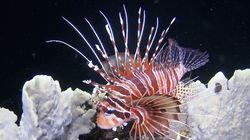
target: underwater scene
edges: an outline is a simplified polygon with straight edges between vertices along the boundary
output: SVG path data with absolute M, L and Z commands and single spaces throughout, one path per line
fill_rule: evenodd
M 87 139 L 96 140 L 219 140 L 250 140 L 250 64 L 249 7 L 246 1 L 228 1 L 224 0 L 198 1 L 138 0 L 114 0 L 104 1 L 98 0 L 46 1 L 13 1 L 9 2 L 5 1 L 0 9 L 6 9 L 2 17 L 3 21 L 1 36 L 2 45 L 1 61 L 3 65 L 1 73 L 1 86 L 2 92 L 0 96 L 0 140 L 83 140 Z

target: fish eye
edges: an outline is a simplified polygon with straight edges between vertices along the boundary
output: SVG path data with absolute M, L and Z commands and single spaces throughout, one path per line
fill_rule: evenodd
M 107 110 L 106 114 L 107 113 L 108 114 L 112 114 L 114 110 Z

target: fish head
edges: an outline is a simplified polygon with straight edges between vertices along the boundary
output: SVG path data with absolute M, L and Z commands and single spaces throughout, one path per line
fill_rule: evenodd
M 126 124 L 127 120 L 123 117 L 120 116 L 124 114 L 122 112 L 116 111 L 118 110 L 107 103 L 109 102 L 105 101 L 102 101 L 99 107 L 99 111 L 100 110 L 97 116 L 97 123 L 98 127 L 102 128 L 103 129 L 111 129 L 116 130 L 117 127 L 122 126 L 125 124 Z

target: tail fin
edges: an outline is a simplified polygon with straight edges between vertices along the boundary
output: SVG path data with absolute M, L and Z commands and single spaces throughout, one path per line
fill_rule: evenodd
M 189 71 L 196 69 L 206 64 L 209 60 L 209 54 L 205 51 L 206 52 L 201 52 L 198 50 L 194 50 L 186 48 L 181 48 L 182 52 L 181 56 L 182 58 L 182 62 L 185 68 Z
M 209 60 L 209 56 L 207 52 L 200 52 L 199 50 L 195 50 L 186 48 L 180 47 L 176 41 L 172 39 L 169 39 L 169 45 L 165 48 L 159 51 L 159 52 L 155 61 L 155 64 L 163 63 L 168 67 L 172 66 L 176 67 L 181 64 L 183 65 L 186 72 L 189 71 L 196 69 L 207 63 Z

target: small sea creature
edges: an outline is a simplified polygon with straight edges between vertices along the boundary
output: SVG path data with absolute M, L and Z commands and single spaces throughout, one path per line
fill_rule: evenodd
M 222 89 L 222 85 L 219 83 L 215 83 L 215 93 L 219 93 Z
M 108 94 L 106 99 L 97 102 L 100 111 L 97 116 L 97 123 L 100 128 L 105 129 L 111 129 L 116 130 L 116 128 L 126 126 L 129 121 L 133 121 L 132 127 L 129 133 L 134 140 L 138 139 L 147 139 L 150 137 L 154 140 L 158 134 L 159 135 L 169 139 L 174 139 L 168 134 L 174 133 L 182 137 L 190 138 L 181 134 L 169 126 L 171 121 L 183 124 L 184 126 L 188 125 L 179 121 L 178 115 L 185 114 L 181 112 L 180 107 L 181 106 L 186 104 L 182 101 L 192 95 L 191 90 L 184 90 L 181 88 L 188 84 L 188 82 L 182 82 L 181 79 L 185 73 L 194 69 L 198 68 L 208 62 L 208 53 L 185 48 L 179 46 L 176 41 L 172 39 L 168 39 L 168 43 L 164 43 L 168 31 L 171 24 L 175 21 L 174 17 L 169 26 L 158 35 L 159 21 L 157 17 L 156 26 L 151 28 L 145 48 L 145 53 L 142 55 L 140 50 L 144 47 L 141 42 L 144 35 L 144 31 L 146 19 L 145 11 L 140 8 L 138 12 L 137 43 L 132 46 L 136 46 L 135 53 L 130 52 L 128 44 L 129 33 L 127 12 L 125 6 L 123 6 L 124 14 L 119 12 L 119 16 L 121 27 L 121 32 L 123 37 L 125 49 L 123 54 L 118 51 L 116 42 L 111 25 L 106 15 L 100 11 L 106 22 L 105 26 L 114 50 L 114 56 L 108 56 L 104 46 L 93 26 L 86 18 L 85 20 L 89 25 L 98 40 L 98 44 L 94 47 L 88 42 L 84 36 L 70 21 L 65 18 L 63 18 L 82 38 L 98 60 L 100 66 L 94 65 L 90 59 L 68 43 L 58 40 L 51 40 L 46 42 L 56 42 L 64 44 L 77 52 L 88 61 L 88 66 L 102 76 L 107 82 L 106 84 L 102 84 L 89 80 L 84 80 L 83 82 L 97 87 L 97 91 L 102 93 L 107 92 Z M 100 55 L 105 59 L 105 62 L 101 62 Z

